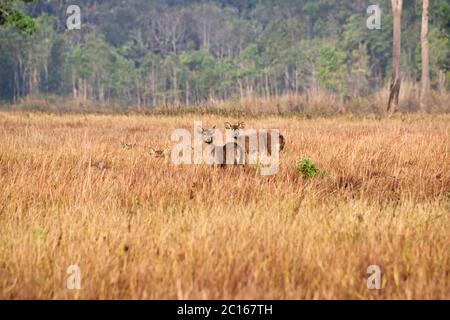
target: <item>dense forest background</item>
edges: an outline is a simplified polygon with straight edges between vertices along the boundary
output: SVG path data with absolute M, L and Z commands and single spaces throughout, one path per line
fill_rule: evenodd
M 30 36 L 10 26 L 0 27 L 0 101 L 16 102 L 27 96 L 58 96 L 96 102 L 100 105 L 118 104 L 135 108 L 149 108 L 165 105 L 199 105 L 209 101 L 235 101 L 249 97 L 262 97 L 301 96 L 313 92 L 325 92 L 342 100 L 368 96 L 387 87 L 390 78 L 392 47 L 392 18 L 389 0 L 372 1 L 358 0 L 248 0 L 185 1 L 177 0 L 98 0 L 60 1 L 55 0 L 21 5 L 23 10 L 37 20 L 37 31 Z M 435 91 L 449 90 L 450 81 L 450 5 L 448 0 L 432 0 L 430 11 L 430 65 L 432 86 Z M 402 23 L 402 76 L 405 82 L 417 83 L 420 79 L 421 69 L 420 52 L 421 0 L 405 0 Z M 382 8 L 382 30 L 369 30 L 366 25 L 368 5 L 377 4 Z M 73 4 L 81 6 L 82 30 L 67 30 L 67 7 Z

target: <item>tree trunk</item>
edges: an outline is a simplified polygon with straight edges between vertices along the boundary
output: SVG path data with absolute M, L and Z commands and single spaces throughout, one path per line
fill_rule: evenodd
M 429 62 L 429 56 L 428 33 L 428 26 L 429 14 L 428 10 L 429 8 L 429 0 L 423 0 L 422 25 L 421 36 L 422 58 L 422 70 L 421 87 L 420 106 L 421 112 L 428 112 L 428 98 L 430 85 Z
M 136 101 L 137 109 L 140 110 L 141 108 L 141 103 L 142 105 L 141 98 L 141 93 L 140 84 L 138 76 L 135 77 L 136 95 Z
M 77 99 L 78 98 L 78 94 L 76 82 L 75 76 L 72 76 L 72 89 L 73 99 Z
M 45 82 L 45 88 L 47 94 L 49 91 L 49 77 L 48 64 L 47 61 L 44 65 Z
M 244 96 L 244 94 L 243 85 L 241 80 L 238 80 L 239 87 L 240 93 L 240 99 L 242 100 Z
M 152 106 L 155 107 L 157 103 L 156 89 L 156 85 L 155 72 L 153 66 L 152 69 L 152 81 L 151 79 L 152 87 Z
M 189 106 L 190 102 L 190 94 L 189 90 L 190 90 L 189 86 L 189 82 L 190 81 L 186 80 L 186 84 L 185 101 L 186 106 Z
M 30 72 L 30 95 L 33 96 L 37 96 L 39 93 L 39 76 L 37 68 L 32 68 Z
M 178 106 L 179 104 L 178 95 L 178 83 L 177 70 L 175 65 L 173 68 L 173 88 L 174 102 L 175 106 L 179 107 Z
M 294 82 L 295 84 L 294 83 L 295 87 L 295 96 L 298 96 L 298 70 L 296 65 L 295 70 L 295 77 Z
M 83 99 L 86 100 L 87 100 L 87 81 L 80 78 L 80 82 L 83 94 Z
M 26 76 L 25 69 L 23 66 L 23 62 L 20 53 L 17 53 L 18 69 L 19 74 L 18 85 L 18 97 L 20 97 L 24 95 L 25 93 L 25 88 Z
M 105 105 L 105 92 L 104 83 L 103 85 L 102 83 L 98 85 L 98 90 L 99 100 L 101 104 L 101 105 Z
M 14 74 L 13 91 L 13 102 L 15 105 L 17 100 L 18 84 L 18 74 L 17 67 L 15 67 L 14 70 Z
M 393 43 L 392 74 L 392 78 L 390 88 L 390 92 L 387 110 L 390 114 L 394 113 L 397 110 L 398 106 L 399 95 L 401 83 L 400 69 L 401 49 L 401 16 L 402 12 L 403 0 L 391 0 L 393 13 Z
M 289 95 L 291 87 L 290 81 L 291 83 L 290 78 L 289 69 L 287 65 L 285 68 L 285 84 L 284 93 Z
M 269 83 L 268 74 L 269 73 L 265 72 L 265 94 L 266 98 L 269 98 L 270 96 L 270 90 Z

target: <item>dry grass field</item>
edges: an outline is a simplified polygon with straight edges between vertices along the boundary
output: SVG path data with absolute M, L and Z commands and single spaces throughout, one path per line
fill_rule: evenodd
M 164 116 L 56 115 L 14 113 L 2 112 L 0 116 L 0 299 L 177 299 L 254 299 L 415 299 L 450 299 L 450 115 L 398 116 L 388 119 L 342 117 L 331 119 L 305 119 L 298 117 L 267 117 L 235 119 L 209 115 Z M 242 120 L 251 128 L 278 128 L 287 139 L 279 174 L 263 178 L 253 166 L 222 169 L 204 165 L 174 166 L 170 160 L 151 157 L 147 150 L 171 147 L 170 134 L 175 127 L 193 130 L 194 119 L 223 128 L 225 121 Z M 324 174 L 306 180 L 297 171 L 297 162 L 307 156 Z M 368 265 L 380 265 L 382 272 L 382 290 L 367 290 Z M 67 267 L 77 264 L 81 270 L 81 290 L 66 289 Z M 137 143 L 130 151 L 122 147 L 121 142 Z

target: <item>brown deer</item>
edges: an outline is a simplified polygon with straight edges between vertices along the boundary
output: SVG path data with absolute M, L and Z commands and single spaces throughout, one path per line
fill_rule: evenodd
M 137 145 L 136 143 L 129 143 L 121 142 L 122 148 L 125 150 L 130 150 L 134 149 Z
M 171 150 L 169 149 L 160 150 L 156 150 L 152 148 L 150 148 L 149 153 L 150 156 L 157 158 L 165 158 L 169 156 Z
M 137 143 L 131 143 L 127 141 L 129 140 L 129 136 L 127 133 L 126 139 L 125 141 L 121 141 L 121 145 L 124 150 L 130 150 L 134 149 L 137 145 Z
M 225 125 L 226 130 L 230 130 L 232 133 L 232 137 L 236 143 L 244 135 L 243 131 L 245 128 L 245 122 L 240 122 L 237 124 L 231 124 L 230 122 L 226 122 Z M 267 142 L 265 147 L 269 155 L 272 155 L 272 134 L 268 131 L 265 141 Z M 280 153 L 285 147 L 285 139 L 283 135 L 279 134 L 279 140 L 276 146 Z M 250 150 L 250 136 L 244 136 L 244 146 L 242 146 L 248 156 Z M 242 141 L 239 142 L 242 144 Z
M 216 126 L 210 129 L 198 128 L 200 133 L 202 134 L 202 140 L 205 144 L 214 146 L 214 151 L 215 164 L 216 164 L 223 168 L 228 165 L 234 165 L 243 164 L 244 153 L 242 148 L 235 142 L 227 143 L 223 145 L 219 145 L 215 143 L 214 138 L 215 138 Z

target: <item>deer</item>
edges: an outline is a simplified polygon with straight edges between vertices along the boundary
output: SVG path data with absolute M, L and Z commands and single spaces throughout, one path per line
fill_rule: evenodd
M 131 143 L 121 142 L 122 148 L 125 150 L 130 150 L 134 149 L 137 145 L 136 143 Z
M 239 122 L 236 124 L 232 124 L 229 122 L 225 122 L 225 129 L 231 131 L 231 135 L 236 143 L 240 142 L 242 145 L 242 141 L 239 141 L 243 135 L 243 131 L 245 128 L 245 122 Z M 266 144 L 265 148 L 270 156 L 272 153 L 272 136 L 270 132 L 268 132 L 265 140 Z M 245 150 L 245 154 L 249 156 L 250 150 L 250 136 L 244 136 L 244 146 L 240 146 Z M 279 134 L 279 141 L 275 145 L 280 153 L 285 147 L 285 139 L 283 135 Z
M 137 145 L 137 143 L 132 143 L 128 142 L 129 138 L 129 136 L 127 133 L 125 141 L 121 141 L 121 145 L 124 150 L 130 150 L 134 149 Z
M 202 139 L 203 143 L 209 146 L 214 145 L 214 150 L 215 164 L 218 164 L 222 169 L 228 165 L 234 165 L 243 164 L 244 153 L 242 149 L 237 142 L 231 142 L 224 144 L 216 144 L 214 140 L 216 130 L 216 126 L 209 129 L 205 129 L 201 127 L 197 128 L 202 135 Z M 229 150 L 233 150 L 233 154 L 229 154 Z M 230 155 L 232 158 L 228 158 Z
M 152 148 L 150 148 L 149 153 L 149 155 L 155 158 L 165 158 L 169 156 L 171 150 L 169 149 L 160 150 L 156 150 Z

